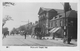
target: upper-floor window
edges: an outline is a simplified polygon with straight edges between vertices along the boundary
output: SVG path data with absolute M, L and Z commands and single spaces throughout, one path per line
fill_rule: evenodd
M 53 19 L 53 27 L 55 27 L 55 21 Z
M 51 23 L 51 27 L 53 27 L 53 20 Z
M 60 26 L 64 26 L 65 22 L 64 23 L 64 19 L 60 19 Z
M 62 17 L 62 15 L 59 15 L 59 17 Z
M 63 26 L 63 23 L 61 19 L 60 22 L 60 26 Z

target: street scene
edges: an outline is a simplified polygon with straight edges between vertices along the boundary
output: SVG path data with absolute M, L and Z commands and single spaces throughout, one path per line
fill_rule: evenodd
M 72 3 L 66 2 L 60 3 L 62 2 L 58 3 L 29 3 L 19 2 L 21 3 L 17 2 L 16 3 L 12 2 L 4 2 L 2 3 L 3 5 L 3 15 L 2 19 L 3 17 L 2 22 L 2 46 L 59 46 L 72 47 L 76 47 L 77 45 L 77 3 Z

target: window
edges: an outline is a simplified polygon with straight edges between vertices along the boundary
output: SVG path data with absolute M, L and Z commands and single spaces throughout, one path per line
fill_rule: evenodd
M 60 20 L 57 20 L 57 25 L 59 28 L 60 24 Z
M 53 27 L 55 27 L 55 21 L 53 21 Z
M 60 26 L 64 26 L 62 24 L 62 20 L 60 20 Z
M 62 17 L 62 15 L 59 15 L 59 17 Z
M 52 22 L 54 21 L 51 21 L 51 27 L 53 27 L 53 26 Z
M 57 20 L 55 20 L 55 27 L 57 27 Z
M 63 18 L 62 20 L 61 18 L 60 22 L 60 26 L 64 26 L 65 23 Z

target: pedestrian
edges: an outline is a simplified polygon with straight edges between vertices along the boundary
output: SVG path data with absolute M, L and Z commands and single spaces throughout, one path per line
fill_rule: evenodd
M 24 32 L 25 38 L 26 40 L 26 32 Z
M 6 32 L 4 32 L 3 37 L 3 39 L 6 38 Z

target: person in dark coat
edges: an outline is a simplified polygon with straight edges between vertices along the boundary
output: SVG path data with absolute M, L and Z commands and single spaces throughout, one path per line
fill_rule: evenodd
M 24 32 L 25 40 L 26 38 L 27 32 Z

